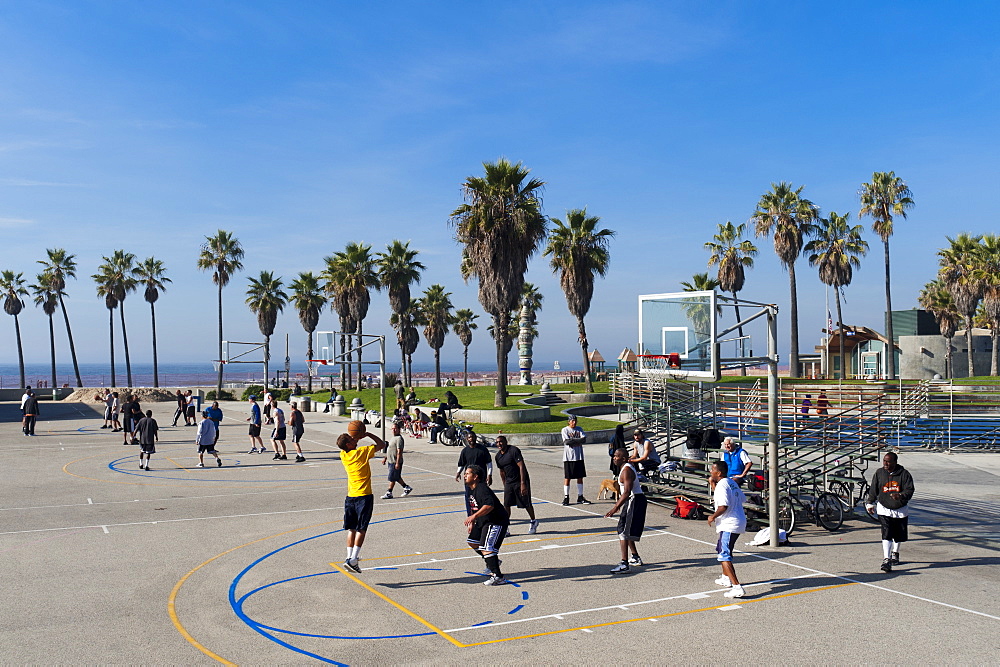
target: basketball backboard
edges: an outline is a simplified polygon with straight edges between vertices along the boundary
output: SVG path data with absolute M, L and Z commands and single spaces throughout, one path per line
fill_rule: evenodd
M 644 295 L 639 295 L 639 314 L 638 369 L 640 373 L 652 375 L 667 374 L 677 377 L 690 377 L 716 379 L 719 375 L 716 339 L 717 311 L 715 291 L 699 291 Z

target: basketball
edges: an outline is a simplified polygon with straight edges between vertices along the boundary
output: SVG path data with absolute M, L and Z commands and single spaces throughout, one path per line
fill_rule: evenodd
M 357 420 L 349 422 L 347 431 L 350 436 L 356 440 L 364 436 L 367 432 L 364 422 Z

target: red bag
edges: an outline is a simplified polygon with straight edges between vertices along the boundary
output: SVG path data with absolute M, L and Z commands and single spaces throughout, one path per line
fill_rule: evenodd
M 701 519 L 701 509 L 698 503 L 683 496 L 675 496 L 675 508 L 671 515 L 676 518 L 689 519 Z
M 754 492 L 760 492 L 765 490 L 767 486 L 767 480 L 765 476 L 758 473 L 754 473 L 747 477 L 747 489 Z

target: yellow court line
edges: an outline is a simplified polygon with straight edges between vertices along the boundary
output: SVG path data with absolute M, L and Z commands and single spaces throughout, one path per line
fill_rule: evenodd
M 654 619 L 666 618 L 714 610 L 735 605 L 745 605 L 757 602 L 762 602 L 849 586 L 857 585 L 857 581 L 818 588 L 766 597 L 752 600 L 736 601 L 727 604 L 704 608 L 670 613 L 660 615 L 602 623 L 593 625 L 570 628 L 534 634 L 511 637 L 467 644 L 462 644 L 463 647 L 469 647 L 486 645 L 522 639 L 533 638 L 589 629 L 612 626 Z
M 169 457 L 163 457 L 165 460 L 169 461 L 182 470 L 188 471 L 190 470 L 175 461 Z
M 394 606 L 433 631 L 440 636 L 446 639 L 457 647 L 462 648 L 469 646 L 460 642 L 447 633 L 420 616 L 376 590 L 347 571 L 334 563 L 330 563 L 331 567 L 344 574 L 353 581 L 370 592 Z

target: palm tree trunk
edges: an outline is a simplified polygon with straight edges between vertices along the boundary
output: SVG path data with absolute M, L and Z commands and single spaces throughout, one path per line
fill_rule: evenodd
M 268 389 L 269 373 L 269 340 L 270 336 L 265 335 L 264 348 L 264 359 L 263 364 L 264 370 L 263 389 L 263 393 L 267 393 Z
M 222 289 L 221 283 L 218 288 L 218 360 L 223 362 L 223 312 Z M 217 378 L 216 396 L 220 396 L 223 382 L 224 364 L 220 363 Z
M 313 346 L 312 331 L 307 331 L 307 359 L 313 359 L 313 353 L 314 355 Z M 311 394 L 313 390 L 313 374 L 309 371 L 307 382 L 307 392 Z
M 340 340 L 340 356 L 339 354 L 340 362 L 340 370 L 341 390 L 343 391 L 348 389 L 348 375 L 346 371 L 347 365 L 345 362 L 346 340 L 345 334 L 341 331 Z
M 401 368 L 401 372 L 404 384 L 408 387 L 411 386 L 407 371 L 407 360 L 404 346 L 403 341 L 399 343 L 401 354 L 401 359 L 402 363 Z
M 19 325 L 19 319 L 17 314 L 14 315 L 16 338 L 18 352 L 19 370 L 20 386 L 22 389 L 26 387 L 26 380 L 21 335 Z
M 63 299 L 61 294 L 59 294 L 59 302 L 64 318 L 71 354 L 77 385 L 77 387 L 83 387 L 82 379 L 80 373 L 76 354 L 74 341 L 69 321 L 68 314 L 65 307 Z
M 790 291 L 790 349 L 789 362 L 790 366 L 789 375 L 790 378 L 799 378 L 799 372 L 798 315 L 797 298 L 797 286 L 794 262 L 788 264 Z
M 109 320 L 110 342 L 110 360 L 111 376 L 110 380 L 112 388 L 116 387 L 115 368 L 115 360 L 113 340 L 113 327 L 114 323 L 113 316 L 113 309 L 109 309 Z
M 972 330 L 973 326 L 974 310 L 966 314 L 966 321 L 967 324 L 966 329 L 967 352 L 968 362 L 968 378 L 975 377 L 974 368 L 973 341 Z
M 502 313 L 494 316 L 494 329 L 496 333 L 497 375 L 497 383 L 495 393 L 495 407 L 506 407 L 506 402 L 507 392 L 506 388 L 507 376 L 507 359 L 506 340 L 509 335 L 508 326 L 509 312 L 506 316 Z
M 122 328 L 122 332 L 127 374 L 128 387 L 133 387 L 132 375 L 131 373 L 129 347 L 128 346 L 124 312 L 124 300 L 122 300 L 119 306 Z
M 441 387 L 440 360 L 440 347 L 434 348 L 435 366 L 435 387 Z
M 892 313 L 890 286 L 890 261 L 889 244 L 888 239 L 884 239 L 885 290 L 886 302 L 886 311 L 885 315 L 886 331 L 886 337 L 888 341 L 887 371 L 888 379 L 892 380 L 896 378 L 895 357 L 895 347 L 891 313 Z M 970 349 L 970 370 L 972 365 L 971 356 L 971 346 Z
M 588 352 L 589 348 L 589 343 L 586 334 L 584 319 L 582 317 L 577 318 L 579 339 L 583 355 L 585 380 L 587 393 L 594 393 L 593 384 L 591 374 L 591 366 Z
M 947 347 L 946 352 L 946 379 L 953 379 L 954 375 L 953 364 L 953 354 L 952 350 L 953 346 L 952 342 L 954 337 L 950 336 L 946 338 Z
M 740 349 L 743 356 L 746 356 L 744 336 L 744 329 L 741 324 L 738 328 L 738 335 L 740 338 Z M 739 306 L 738 304 L 737 291 L 733 290 L 732 295 L 733 293 L 735 315 L 737 322 L 741 322 Z
M 468 346 L 464 346 L 463 355 L 463 368 L 464 386 L 469 386 L 468 373 Z
M 56 395 L 57 380 L 56 369 L 56 354 L 54 334 L 54 324 L 52 315 L 47 316 L 49 321 L 50 343 L 51 375 L 52 387 L 53 391 L 52 395 L 54 399 Z
M 154 388 L 159 388 L 158 377 L 157 341 L 156 335 L 155 316 L 155 306 L 152 302 L 150 303 L 151 313 L 152 344 L 153 352 L 153 384 Z
M 363 371 L 362 350 L 363 341 L 362 337 L 363 333 L 363 322 L 359 319 L 358 326 L 357 339 L 358 343 L 357 356 L 358 361 L 357 365 L 358 379 L 357 385 L 359 392 L 362 388 Z
M 407 370 L 406 372 L 408 380 L 408 384 L 412 389 L 413 384 L 412 371 L 412 355 L 407 355 Z
M 1000 338 L 1000 331 L 994 322 L 991 331 L 992 346 L 991 365 L 991 376 L 998 376 L 998 359 L 1000 359 L 1000 351 L 997 347 L 998 343 L 998 338 Z
M 835 286 L 836 305 L 838 317 L 839 339 L 840 372 L 841 379 L 847 379 L 849 374 L 845 365 L 845 339 L 844 326 L 842 318 L 842 310 L 840 292 L 839 287 Z

